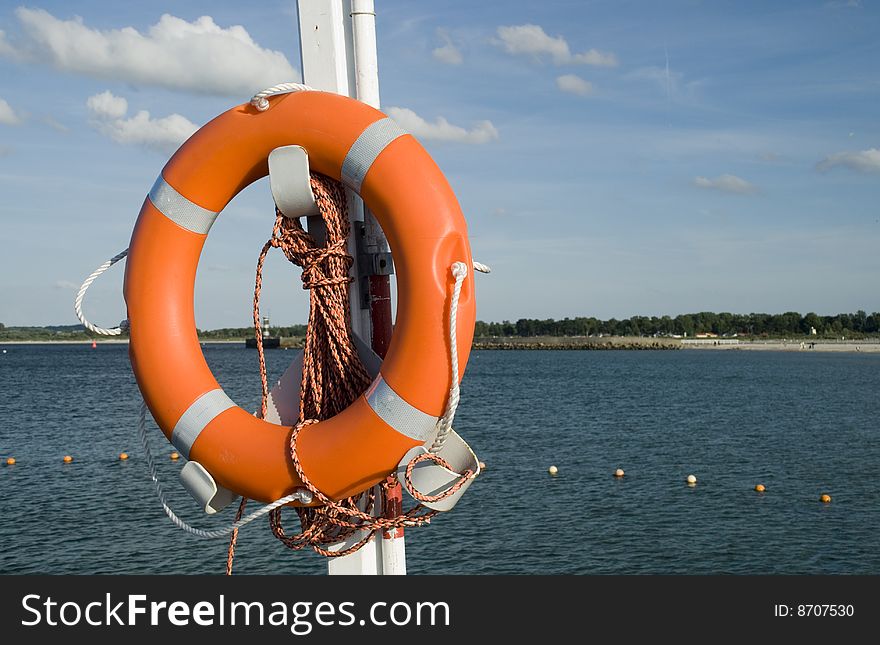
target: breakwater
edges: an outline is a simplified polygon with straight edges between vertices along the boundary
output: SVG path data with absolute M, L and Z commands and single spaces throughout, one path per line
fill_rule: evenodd
M 677 339 L 627 337 L 496 337 L 493 338 L 479 337 L 474 339 L 473 349 L 490 350 L 676 350 L 682 348 L 681 340 Z

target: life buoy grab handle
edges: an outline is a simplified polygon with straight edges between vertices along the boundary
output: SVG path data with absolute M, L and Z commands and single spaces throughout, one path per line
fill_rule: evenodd
M 231 109 L 202 127 L 171 157 L 143 205 L 132 236 L 124 288 L 130 324 L 130 357 L 137 383 L 158 426 L 182 454 L 202 464 L 221 485 L 248 498 L 268 502 L 288 494 L 301 485 L 288 455 L 291 429 L 261 420 L 234 404 L 219 385 L 205 361 L 197 336 L 193 307 L 195 278 L 201 249 L 218 213 L 245 187 L 268 173 L 267 157 L 274 148 L 298 144 L 307 150 L 311 169 L 339 180 L 360 194 L 381 225 L 392 250 L 398 282 L 398 308 L 394 333 L 379 375 L 364 395 L 336 417 L 302 429 L 296 451 L 307 478 L 328 497 L 339 500 L 367 489 L 394 471 L 404 453 L 430 439 L 445 405 L 451 383 L 449 339 L 445 331 L 449 313 L 448 296 L 454 281 L 448 269 L 454 261 L 472 262 L 465 221 L 455 197 L 441 171 L 417 141 L 379 111 L 347 97 L 316 91 L 304 91 L 272 98 L 270 109 L 262 113 L 248 103 Z M 475 315 L 473 279 L 466 279 L 459 302 L 457 331 L 460 377 L 464 370 L 472 343 Z

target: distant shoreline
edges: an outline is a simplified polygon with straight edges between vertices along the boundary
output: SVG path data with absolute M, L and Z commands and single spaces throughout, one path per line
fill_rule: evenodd
M 687 349 L 698 350 L 721 350 L 726 351 L 735 350 L 758 351 L 809 352 L 853 352 L 880 353 L 880 341 L 872 339 L 859 341 L 800 341 L 796 340 L 780 341 L 744 341 L 738 344 L 720 344 L 716 346 L 709 344 L 690 344 L 682 347 Z
M 475 338 L 474 349 L 498 350 L 659 350 L 734 351 L 739 350 L 752 351 L 855 352 L 880 352 L 880 339 L 875 338 L 860 340 L 829 340 L 791 339 L 749 340 L 724 338 L 712 339 L 688 339 L 632 337 L 500 337 L 496 338 Z
M 764 340 L 716 339 L 686 339 L 631 337 L 503 337 L 491 338 L 482 337 L 474 339 L 473 350 L 584 350 L 591 351 L 614 350 L 619 351 L 638 350 L 751 351 L 880 353 L 880 339 L 875 338 L 860 340 L 810 340 L 804 339 Z M 21 345 L 91 345 L 92 339 L 80 340 L 62 340 L 0 341 L 0 346 Z M 201 345 L 216 344 L 244 344 L 244 339 L 200 340 Z M 301 337 L 282 340 L 283 348 L 300 348 L 302 344 Z M 129 339 L 95 339 L 96 344 L 127 344 Z

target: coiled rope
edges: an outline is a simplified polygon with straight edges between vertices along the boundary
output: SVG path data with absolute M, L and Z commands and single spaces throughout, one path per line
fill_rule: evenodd
M 308 547 L 327 557 L 340 557 L 357 551 L 379 531 L 427 524 L 437 512 L 420 504 L 392 519 L 372 515 L 376 504 L 375 488 L 339 501 L 332 500 L 315 487 L 303 471 L 296 449 L 298 435 L 303 428 L 333 416 L 346 408 L 367 389 L 371 381 L 352 342 L 348 291 L 352 278 L 348 276 L 353 260 L 346 250 L 349 227 L 344 189 L 340 183 L 317 173 L 311 173 L 311 186 L 326 229 L 326 244 L 322 246 L 303 228 L 300 220 L 287 218 L 276 208 L 276 219 L 272 235 L 263 247 L 257 262 L 253 314 L 261 377 L 262 400 L 260 414 L 265 417 L 268 401 L 268 388 L 260 322 L 259 303 L 265 257 L 271 248 L 280 248 L 291 262 L 302 268 L 303 288 L 310 290 L 310 314 L 303 358 L 299 418 L 291 433 L 290 450 L 292 463 L 302 483 L 322 506 L 295 508 L 300 524 L 300 533 L 288 536 L 282 524 L 282 507 L 269 512 L 270 526 L 275 536 L 290 549 L 299 550 Z M 403 483 L 414 497 L 423 501 L 437 501 L 455 493 L 473 473 L 467 470 L 452 487 L 436 496 L 423 496 L 410 482 L 415 463 L 429 459 L 450 467 L 437 453 L 448 435 L 459 399 L 457 339 L 457 308 L 463 282 L 467 275 L 467 265 L 458 261 L 452 268 L 455 281 L 450 306 L 450 338 L 452 350 L 452 385 L 444 416 L 438 421 L 438 434 L 429 454 L 414 459 L 406 469 Z M 336 550 L 329 548 L 352 537 L 359 530 L 364 535 L 348 548 Z M 227 556 L 227 573 L 231 573 L 237 532 L 231 538 Z M 243 498 L 238 513 L 243 513 L 246 502 Z M 384 497 L 386 484 L 379 491 Z

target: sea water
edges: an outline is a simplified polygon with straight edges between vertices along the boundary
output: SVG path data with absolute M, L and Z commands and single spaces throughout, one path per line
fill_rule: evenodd
M 680 350 L 676 351 L 478 351 L 471 355 L 455 425 L 487 466 L 455 509 L 422 528 L 406 529 L 407 567 L 411 574 L 759 574 L 880 573 L 880 354 Z M 0 457 L 15 456 L 16 466 L 0 465 L 0 573 L 223 573 L 227 541 L 198 539 L 177 529 L 165 516 L 154 494 L 134 428 L 140 400 L 124 344 L 30 345 L 5 345 L 0 360 Z M 325 560 L 310 551 L 291 552 L 273 537 L 265 521 L 259 520 L 241 531 L 235 564 L 236 573 L 325 574 Z M 223 388 L 245 409 L 256 409 L 259 393 L 256 353 L 237 344 L 208 344 L 203 351 Z M 178 483 L 183 460 L 170 461 L 171 445 L 151 426 L 152 443 L 161 477 L 175 509 L 192 525 L 214 529 L 232 522 L 234 506 L 215 517 L 204 516 Z M 267 351 L 270 376 L 276 379 L 292 359 L 295 351 Z M 297 518 L 289 512 L 285 529 L 295 533 Z M 833 496 L 830 505 L 818 502 L 821 493 Z M 699 479 L 693 488 L 684 481 L 690 473 Z M 622 480 L 612 477 L 617 467 L 626 470 Z M 757 483 L 765 484 L 765 494 L 753 492 Z M 558 467 L 558 476 L 548 475 L 550 464 Z

